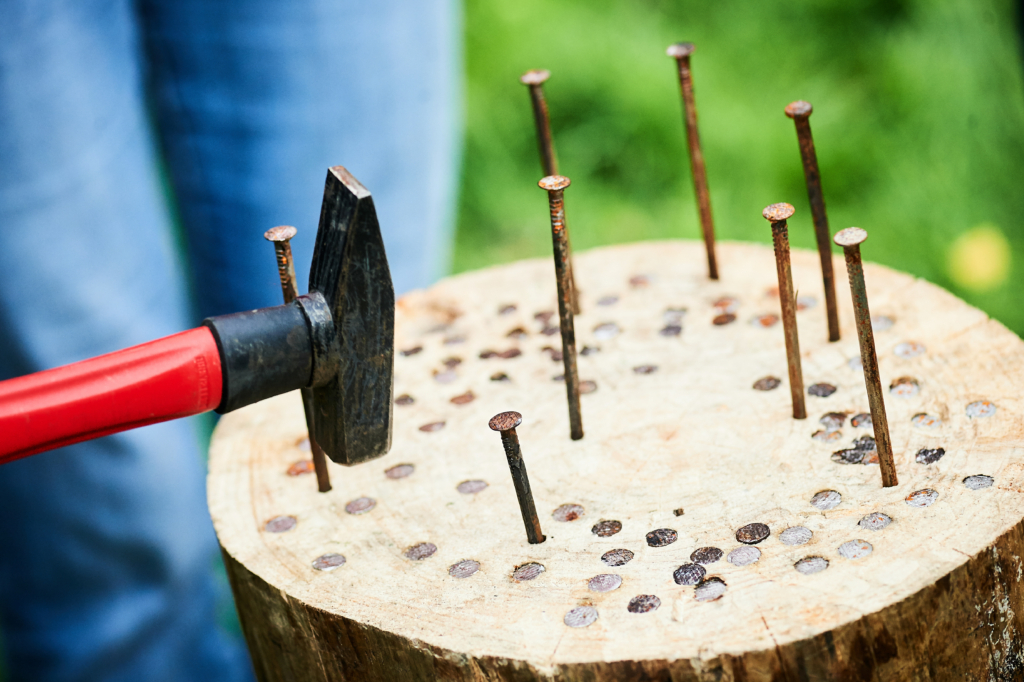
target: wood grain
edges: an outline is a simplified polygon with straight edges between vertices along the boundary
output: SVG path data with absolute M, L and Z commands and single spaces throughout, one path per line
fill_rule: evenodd
M 575 257 L 584 313 L 576 318 L 578 344 L 601 350 L 579 355 L 580 378 L 597 386 L 581 400 L 588 433 L 581 441 L 570 441 L 561 372 L 558 335 L 545 335 L 535 313 L 557 310 L 550 259 L 523 262 L 454 277 L 397 301 L 395 371 L 396 405 L 393 448 L 386 457 L 349 469 L 330 464 L 335 490 L 321 495 L 287 469 L 304 458 L 302 406 L 296 392 L 223 417 L 211 447 L 209 501 L 260 680 L 705 680 L 1018 679 L 1020 675 L 1024 513 L 1020 384 L 1024 378 L 1024 343 L 1000 324 L 927 282 L 874 265 L 864 265 L 872 313 L 894 321 L 875 335 L 900 485 L 883 490 L 877 466 L 834 462 L 833 455 L 872 431 L 849 420 L 868 409 L 862 374 L 850 361 L 860 356 L 848 297 L 840 297 L 843 340 L 828 343 L 817 253 L 793 250 L 793 278 L 800 297 L 813 295 L 818 304 L 797 313 L 805 383 L 835 385 L 829 397 L 807 396 L 808 420 L 792 420 L 787 386 L 760 392 L 751 386 L 764 376 L 787 377 L 782 325 L 763 326 L 778 311 L 773 255 L 767 246 L 724 243 L 718 247 L 722 281 L 707 281 L 699 242 L 656 242 L 598 249 Z M 518 432 L 547 541 L 528 545 L 498 434 L 487 429 L 488 418 L 506 409 L 525 415 Z M 700 548 L 722 549 L 723 558 L 705 565 L 704 585 L 677 584 L 672 575 Z M 767 524 L 771 535 L 753 546 L 737 541 L 737 531 L 751 523 Z M 591 605 L 599 617 L 587 627 L 566 627 L 567 612 Z M 605 593 L 589 590 L 589 580 L 602 573 L 621 576 L 621 586 Z M 853 540 L 870 542 L 870 555 L 848 560 L 839 550 Z M 532 561 L 545 567 L 533 580 L 513 580 L 514 569 Z M 782 532 L 798 526 L 812 531 L 806 544 L 785 544 Z M 836 411 L 847 413 L 837 437 L 817 420 Z M 342 554 L 346 563 L 328 572 L 312 567 L 325 554 Z M 617 548 L 633 552 L 629 563 L 611 567 L 601 556 Z M 731 562 L 725 557 L 744 547 L 759 550 L 756 563 Z M 647 535 L 662 528 L 676 531 L 671 544 L 649 546 Z M 967 406 L 982 400 L 996 407 L 991 417 L 968 417 Z M 930 506 L 911 506 L 905 498 L 925 489 L 938 494 Z M 814 556 L 828 561 L 825 570 L 802 573 L 795 565 Z M 290 531 L 268 532 L 265 524 L 279 516 L 295 517 Z M 480 562 L 478 571 L 460 579 L 448 570 L 464 561 Z M 816 493 L 832 490 L 841 497 L 837 506 L 811 504 Z M 972 490 L 963 480 L 976 474 L 991 477 L 993 485 Z M 846 292 L 845 267 L 836 258 L 837 288 Z M 726 588 L 716 601 L 698 600 L 721 585 Z M 577 504 L 583 512 L 557 514 L 556 508 Z M 679 336 L 671 328 L 685 307 Z

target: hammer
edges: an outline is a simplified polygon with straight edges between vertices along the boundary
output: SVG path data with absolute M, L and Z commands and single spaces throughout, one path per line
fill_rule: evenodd
M 0 382 L 0 464 L 52 449 L 142 426 L 214 410 L 222 414 L 295 389 L 312 389 L 314 439 L 333 461 L 349 466 L 385 455 L 391 445 L 395 300 L 392 282 L 372 196 L 343 166 L 328 169 L 309 282 L 309 293 L 285 305 L 208 318 L 198 328 L 66 366 Z

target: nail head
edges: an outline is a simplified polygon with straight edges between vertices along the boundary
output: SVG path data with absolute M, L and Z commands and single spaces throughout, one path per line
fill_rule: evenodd
M 507 411 L 498 414 L 491 418 L 488 425 L 491 430 L 498 431 L 507 431 L 518 427 L 522 421 L 522 415 L 514 411 Z
M 677 59 L 689 56 L 695 51 L 695 45 L 690 42 L 680 42 L 671 45 L 667 48 L 666 53 L 669 56 Z
M 570 179 L 567 177 L 559 175 L 550 175 L 552 176 L 547 176 L 540 180 L 538 184 L 541 188 L 550 191 L 564 189 L 570 185 Z
M 524 73 L 520 78 L 520 82 L 526 85 L 540 85 L 550 78 L 550 71 L 543 69 L 533 69 Z
M 864 242 L 868 236 L 866 231 L 857 227 L 850 227 L 837 232 L 834 237 L 834 242 L 838 245 L 844 247 L 850 247 L 858 245 Z
M 767 206 L 762 213 L 763 217 L 773 223 L 784 221 L 793 215 L 795 211 L 794 207 L 787 203 L 777 203 Z
M 297 231 L 295 227 L 291 226 L 278 226 L 267 230 L 264 234 L 265 239 L 272 242 L 287 242 L 296 235 Z
M 810 116 L 813 110 L 812 105 L 808 102 L 802 100 L 798 100 L 791 103 L 785 107 L 785 112 L 786 116 L 794 119 L 799 118 L 806 118 Z

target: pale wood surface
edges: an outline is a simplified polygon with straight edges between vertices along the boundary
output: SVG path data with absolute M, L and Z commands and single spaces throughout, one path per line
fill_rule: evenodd
M 309 454 L 298 447 L 305 429 L 298 393 L 248 407 L 221 420 L 210 452 L 209 503 L 246 620 L 281 619 L 274 623 L 244 623 L 251 640 L 268 627 L 279 641 L 292 627 L 293 649 L 308 642 L 321 672 L 333 670 L 328 640 L 341 658 L 351 679 L 376 679 L 392 656 L 414 679 L 529 679 L 550 674 L 568 679 L 614 679 L 631 660 L 653 678 L 670 669 L 677 680 L 725 669 L 729 679 L 803 678 L 795 670 L 857 671 L 856 652 L 901 678 L 941 677 L 976 658 L 999 670 L 1019 652 L 1021 518 L 1024 514 L 1020 385 L 1024 379 L 1024 342 L 995 321 L 927 282 L 878 266 L 864 265 L 872 313 L 895 320 L 890 330 L 875 332 L 883 384 L 910 375 L 921 389 L 910 399 L 885 395 L 900 486 L 883 490 L 877 466 L 837 464 L 829 455 L 872 431 L 846 424 L 834 443 L 811 439 L 825 412 L 868 412 L 862 374 L 847 363 L 859 355 L 844 264 L 835 258 L 843 340 L 828 344 L 817 254 L 793 251 L 794 285 L 818 304 L 797 314 L 806 383 L 831 382 L 839 389 L 827 398 L 807 396 L 808 420 L 791 419 L 781 323 L 765 329 L 750 322 L 755 315 L 778 312 L 772 251 L 763 245 L 719 244 L 720 282 L 707 281 L 701 243 L 658 242 L 604 248 L 575 255 L 584 313 L 576 317 L 578 346 L 599 346 L 600 352 L 580 357 L 580 379 L 596 381 L 597 391 L 583 396 L 584 440 L 570 441 L 561 365 L 540 348 L 561 348 L 558 335 L 543 336 L 533 313 L 556 310 L 552 263 L 543 258 L 458 276 L 398 300 L 395 348 L 424 347 L 414 355 L 396 354 L 395 395 L 411 394 L 416 402 L 395 408 L 394 446 L 387 457 L 353 468 L 330 465 L 334 490 L 319 495 L 312 476 L 288 476 L 285 470 Z M 707 603 L 695 599 L 695 587 L 676 585 L 672 574 L 698 548 L 737 549 L 736 530 L 754 521 L 771 527 L 757 563 L 740 567 L 722 559 L 704 568 L 727 583 L 724 597 Z M 518 431 L 547 542 L 528 545 L 501 445 L 486 421 L 504 409 L 524 413 Z M 600 617 L 587 628 L 566 627 L 564 614 L 580 605 L 593 605 Z M 737 297 L 736 322 L 716 327 L 714 302 L 724 295 Z M 666 308 L 686 308 L 681 336 L 661 336 Z M 606 573 L 622 576 L 622 587 L 604 594 L 588 590 L 588 579 Z M 850 540 L 866 540 L 874 549 L 865 559 L 845 560 L 837 549 Z M 823 513 L 809 503 L 817 492 L 832 489 L 843 495 L 839 506 Z M 657 595 L 662 605 L 647 613 L 630 613 L 626 605 L 636 595 Z M 325 553 L 341 553 L 348 561 L 332 572 L 315 571 L 311 562 Z M 792 525 L 814 532 L 806 545 L 786 546 L 779 534 Z M 557 522 L 551 512 L 567 502 L 582 505 L 585 514 L 573 522 Z M 644 535 L 658 528 L 675 529 L 677 542 L 649 548 Z M 450 577 L 448 567 L 467 558 L 480 562 L 479 572 L 465 579 Z M 828 569 L 805 576 L 793 564 L 810 555 L 828 559 Z M 533 561 L 547 569 L 530 582 L 510 578 L 515 567 Z M 296 527 L 284 533 L 265 532 L 265 522 L 281 514 L 296 517 Z M 926 487 L 939 493 L 931 507 L 911 507 L 904 498 Z M 618 547 L 636 553 L 627 565 L 611 568 L 601 554 Z M 966 406 L 982 399 L 997 405 L 994 416 L 969 419 Z M 891 516 L 892 524 L 875 532 L 857 523 L 873 511 Z M 438 546 L 430 558 L 411 562 L 403 552 L 422 541 Z M 360 649 L 355 631 L 391 652 L 380 661 Z M 603 538 L 590 532 L 598 520 L 620 520 L 622 532 Z M 930 466 L 914 462 L 919 449 L 942 447 L 946 455 Z M 367 514 L 347 514 L 345 504 L 363 496 L 377 501 Z M 993 477 L 994 486 L 971 491 L 962 480 L 977 473 Z M 769 374 L 784 380 L 775 391 L 753 391 L 754 381 Z M 901 358 L 894 350 L 902 342 L 923 343 L 925 353 Z M 457 492 L 457 484 L 475 478 L 490 484 L 475 495 Z M 408 478 L 388 479 L 384 471 L 403 462 L 416 466 Z M 919 412 L 939 417 L 942 425 L 929 430 L 911 423 Z M 450 384 L 436 380 L 450 357 L 461 358 Z M 622 329 L 614 338 L 596 339 L 594 328 L 609 321 Z M 479 359 L 480 352 L 521 348 L 520 357 Z M 460 406 L 449 401 L 468 390 L 476 399 Z M 529 332 L 521 341 L 505 335 L 518 326 Z M 446 426 L 430 433 L 418 427 L 441 420 Z M 619 296 L 614 305 L 596 305 L 603 296 Z M 490 381 L 495 372 L 506 372 L 512 381 Z M 658 366 L 652 374 L 633 372 L 642 365 Z M 880 660 L 879 641 L 893 643 Z M 646 287 L 629 281 L 646 274 Z

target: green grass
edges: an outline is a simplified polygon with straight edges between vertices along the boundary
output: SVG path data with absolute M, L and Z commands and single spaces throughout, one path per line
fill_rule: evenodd
M 1008 279 L 985 292 L 960 289 L 948 274 L 948 246 L 958 235 L 982 223 L 993 223 L 1009 240 L 1013 261 L 1024 252 L 1024 101 L 1019 48 L 1012 4 L 987 0 L 798 0 L 754 3 L 585 0 L 499 2 L 468 0 L 466 7 L 467 137 L 454 268 L 459 271 L 551 252 L 545 195 L 535 184 L 541 175 L 527 93 L 517 77 L 528 68 L 549 68 L 553 74 L 546 86 L 561 172 L 574 180 L 566 200 L 576 250 L 611 243 L 671 237 L 698 238 L 699 227 L 687 161 L 676 75 L 664 48 L 685 39 L 698 45 L 691 62 L 718 238 L 770 242 L 770 232 L 759 212 L 767 204 L 786 200 L 798 209 L 790 224 L 793 245 L 814 248 L 813 233 L 793 124 L 782 112 L 788 102 L 805 98 L 815 106 L 812 122 L 832 231 L 855 224 L 871 232 L 864 257 L 919 275 L 950 289 L 1019 332 L 1024 332 L 1024 306 L 1015 305 L 1024 273 L 1011 262 Z

